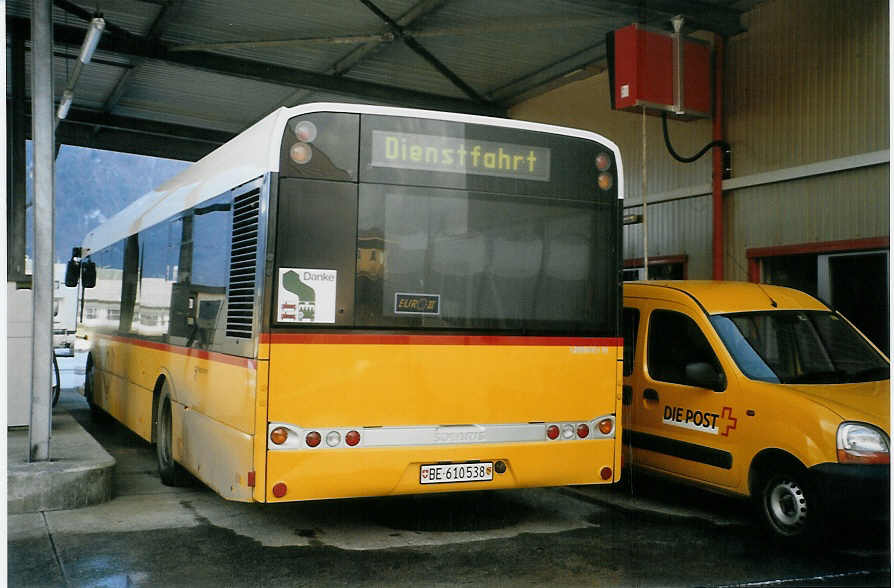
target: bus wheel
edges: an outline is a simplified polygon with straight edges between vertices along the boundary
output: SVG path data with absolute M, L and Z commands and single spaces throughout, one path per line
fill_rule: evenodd
M 172 409 L 169 388 L 167 382 L 165 382 L 159 399 L 156 418 L 156 452 L 159 472 L 162 483 L 168 486 L 182 486 L 187 484 L 188 476 L 181 466 L 174 461 L 172 450 Z
M 94 398 L 95 382 L 95 372 L 92 357 L 88 356 L 86 367 L 84 386 L 84 395 L 90 410 L 93 421 L 99 423 L 105 422 L 105 413 L 95 402 Z
M 802 539 L 813 535 L 812 531 L 817 528 L 821 515 L 818 498 L 808 483 L 806 473 L 791 470 L 767 475 L 760 487 L 760 511 L 765 524 L 778 538 L 786 540 Z

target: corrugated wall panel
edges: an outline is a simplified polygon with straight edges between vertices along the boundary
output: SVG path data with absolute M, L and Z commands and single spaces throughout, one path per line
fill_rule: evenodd
M 727 135 L 733 146 L 733 167 L 737 176 L 762 172 L 869 152 L 888 148 L 889 111 L 888 54 L 888 3 L 881 0 L 846 1 L 842 0 L 776 0 L 760 4 L 744 17 L 748 32 L 729 41 L 727 48 L 727 83 L 725 94 Z
M 749 31 L 726 42 L 725 111 L 726 138 L 733 146 L 733 178 L 889 149 L 888 3 L 883 0 L 767 0 L 746 14 L 743 22 Z M 889 235 L 889 163 L 877 166 L 738 190 L 725 194 L 725 278 L 747 279 L 746 248 L 878 237 Z M 513 108 L 511 116 L 584 128 L 605 134 L 620 146 L 625 166 L 629 214 L 640 201 L 642 136 L 640 115 L 610 111 L 607 75 L 603 74 L 529 100 Z M 649 256 L 689 254 L 689 278 L 711 277 L 711 198 L 701 197 L 649 206 Z M 663 145 L 660 119 L 647 117 L 647 188 L 650 196 L 711 182 L 710 157 L 688 166 L 672 160 Z M 671 123 L 670 134 L 675 150 L 684 155 L 691 154 L 711 139 L 711 121 Z M 641 227 L 625 228 L 625 258 L 642 258 Z
M 659 203 L 647 206 L 649 249 L 649 257 L 688 255 L 687 274 L 691 277 L 711 276 L 711 196 L 700 197 Z M 643 224 L 624 226 L 624 259 L 643 258 Z M 641 214 L 642 206 L 637 206 L 624 210 L 628 214 Z
M 888 196 L 889 166 L 881 165 L 860 169 L 740 190 L 726 200 L 724 214 L 729 228 L 726 235 L 727 277 L 731 279 L 748 279 L 744 265 L 747 249 L 751 248 L 858 239 L 889 235 L 890 200 Z
M 610 107 L 610 94 L 607 72 L 587 79 L 564 86 L 546 94 L 531 99 L 512 108 L 510 114 L 514 118 L 580 128 L 599 133 L 615 142 L 621 150 L 625 172 L 626 197 L 630 205 L 641 203 L 642 114 L 613 111 Z M 706 155 L 693 164 L 682 164 L 672 158 L 664 145 L 661 119 L 654 116 L 646 116 L 646 128 L 647 190 L 650 195 L 710 182 L 711 178 L 711 156 Z M 712 140 L 712 128 L 709 119 L 687 122 L 669 121 L 669 133 L 673 147 L 681 155 L 690 156 Z

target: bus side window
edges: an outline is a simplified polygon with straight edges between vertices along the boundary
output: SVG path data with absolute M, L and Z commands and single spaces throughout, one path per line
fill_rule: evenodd
M 133 331 L 135 313 L 138 319 L 137 295 L 138 273 L 140 257 L 138 234 L 134 234 L 128 237 L 125 242 L 121 292 L 119 332 L 127 334 Z
M 640 314 L 638 309 L 632 308 L 623 308 L 623 339 L 624 343 L 623 366 L 623 376 L 630 376 L 633 372 L 635 360 L 636 340 Z

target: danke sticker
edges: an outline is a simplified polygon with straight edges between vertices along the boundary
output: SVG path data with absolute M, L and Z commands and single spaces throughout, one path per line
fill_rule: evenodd
M 336 289 L 337 270 L 294 268 L 280 268 L 278 279 L 278 294 L 277 323 L 335 323 Z

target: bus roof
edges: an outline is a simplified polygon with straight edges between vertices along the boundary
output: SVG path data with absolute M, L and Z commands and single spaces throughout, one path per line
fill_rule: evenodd
M 436 111 L 342 103 L 310 103 L 288 108 L 279 108 L 152 191 L 145 194 L 87 234 L 83 243 L 83 255 L 88 255 L 163 221 L 180 212 L 271 172 L 278 172 L 280 139 L 288 120 L 299 115 L 314 112 L 339 112 L 422 118 L 495 126 L 572 136 L 598 142 L 613 151 L 617 167 L 618 197 L 624 199 L 623 167 L 618 147 L 611 141 L 600 135 L 587 131 L 524 121 Z

